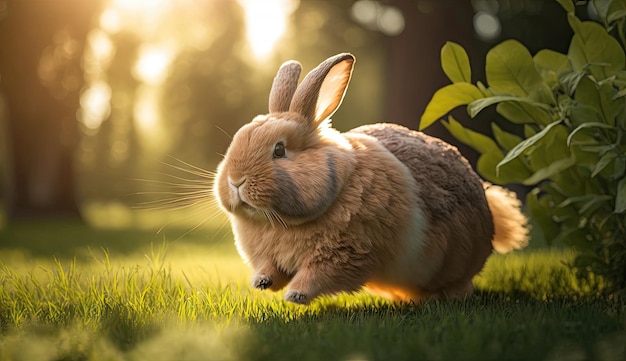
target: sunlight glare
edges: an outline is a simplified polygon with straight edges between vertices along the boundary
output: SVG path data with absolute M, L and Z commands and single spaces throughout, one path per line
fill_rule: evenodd
M 140 49 L 138 59 L 133 70 L 133 75 L 139 80 L 145 83 L 153 85 L 161 84 L 166 78 L 168 74 L 168 69 L 176 54 L 176 52 L 171 47 L 150 45 L 151 46 L 142 46 Z
M 256 58 L 261 59 L 267 58 L 287 29 L 287 18 L 299 5 L 299 0 L 238 0 L 243 8 L 245 16 L 246 30 L 246 35 L 252 51 Z
M 351 14 L 354 19 L 363 24 L 367 24 L 368 26 L 372 26 L 376 25 L 379 9 L 380 11 L 380 5 L 377 1 L 369 0 L 359 0 L 354 2 L 351 8 Z
M 157 125 L 159 120 L 159 111 L 157 107 L 158 96 L 155 90 L 145 87 L 141 87 L 137 92 L 137 99 L 134 105 L 133 113 L 135 121 L 135 125 L 143 132 L 152 132 Z
M 403 13 L 399 8 L 382 4 L 380 1 L 370 0 L 357 0 L 352 5 L 350 13 L 353 19 L 362 24 L 369 29 L 379 31 L 388 36 L 396 36 L 402 33 L 406 25 Z
M 81 107 L 79 111 L 79 119 L 88 130 L 97 130 L 101 125 L 104 120 L 110 113 L 111 88 L 105 81 L 99 81 L 94 83 L 80 95 L 80 103 Z
M 401 34 L 405 27 L 405 22 L 404 17 L 402 13 L 398 8 L 390 6 L 386 6 L 382 8 L 382 9 L 377 19 L 378 26 L 381 32 L 389 36 L 395 36 Z
M 162 153 L 165 154 L 170 150 L 171 139 L 165 134 L 163 125 L 161 121 L 161 110 L 159 107 L 162 97 L 161 88 L 148 85 L 142 85 L 137 90 L 135 96 L 136 99 L 134 104 L 133 113 L 134 122 L 137 129 L 138 140 L 143 148 L 156 154 Z
M 94 60 L 100 63 L 107 64 L 109 63 L 114 55 L 115 51 L 115 46 L 114 44 L 106 33 L 98 29 L 94 29 L 88 33 L 88 40 L 90 55 L 93 55 Z
M 101 28 L 112 34 L 119 32 L 121 28 L 121 20 L 118 11 L 112 8 L 108 8 L 103 11 L 99 19 L 100 24 Z
M 480 11 L 476 13 L 473 20 L 475 32 L 483 41 L 492 41 L 498 38 L 501 32 L 501 25 L 499 19 L 494 15 L 484 11 Z

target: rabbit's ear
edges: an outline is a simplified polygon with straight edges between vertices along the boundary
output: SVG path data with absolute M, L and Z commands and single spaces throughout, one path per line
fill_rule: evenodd
M 350 80 L 355 59 L 353 55 L 348 53 L 343 53 L 334 56 L 324 61 L 317 67 L 308 73 L 300 85 L 296 90 L 289 110 L 300 114 L 317 126 L 322 122 L 330 117 L 338 108 L 342 101 L 348 86 Z
M 269 98 L 269 112 L 271 113 L 288 111 L 295 91 L 296 91 L 297 85 L 301 70 L 301 65 L 297 61 L 291 60 L 282 64 L 274 78 Z

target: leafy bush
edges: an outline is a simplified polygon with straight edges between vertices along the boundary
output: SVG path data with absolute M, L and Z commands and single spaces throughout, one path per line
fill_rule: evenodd
M 575 14 L 573 0 L 557 0 L 567 12 L 569 23 L 574 32 L 567 55 L 545 49 L 533 55 L 517 40 L 507 40 L 492 48 L 486 56 L 486 85 L 480 82 L 472 85 L 470 64 L 466 51 L 457 44 L 449 42 L 442 48 L 441 59 L 443 70 L 452 83 L 440 89 L 434 95 L 421 118 L 420 129 L 426 128 L 457 107 L 465 105 L 469 116 L 474 117 L 485 108 L 496 104 L 496 112 L 518 127 L 523 127 L 524 138 L 505 131 L 492 122 L 493 139 L 464 127 L 450 115 L 443 123 L 453 136 L 480 152 L 476 168 L 484 178 L 495 183 L 519 183 L 534 187 L 526 199 L 528 209 L 548 241 L 572 246 L 580 252 L 572 264 L 581 275 L 591 272 L 606 278 L 612 285 L 610 292 L 623 293 L 626 289 L 625 271 L 626 257 L 626 143 L 623 136 L 626 129 L 626 89 L 625 46 L 626 0 L 594 0 L 593 5 L 603 24 L 591 21 L 581 21 Z

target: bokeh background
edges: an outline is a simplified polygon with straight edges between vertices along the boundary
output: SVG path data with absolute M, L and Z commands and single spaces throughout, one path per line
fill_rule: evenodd
M 470 54 L 474 80 L 484 80 L 484 59 L 488 48 L 505 39 L 515 38 L 523 42 L 533 53 L 545 47 L 565 53 L 572 35 L 564 12 L 555 0 L 343 0 L 0 0 L 0 225 L 32 219 L 76 218 L 98 227 L 160 228 L 174 223 L 192 230 L 213 213 L 201 205 L 210 194 L 210 180 L 197 169 L 214 170 L 230 141 L 230 135 L 256 115 L 267 111 L 267 99 L 272 79 L 278 66 L 287 59 L 298 59 L 306 72 L 334 53 L 349 51 L 358 57 L 353 79 L 341 109 L 334 115 L 334 126 L 341 130 L 379 121 L 396 122 L 417 130 L 419 118 L 435 90 L 448 83 L 439 65 L 440 50 L 447 40 L 461 44 Z M 485 112 L 471 122 L 461 108 L 455 118 L 489 135 L 489 121 L 499 121 L 495 112 Z M 425 131 L 456 144 L 473 163 L 475 156 L 471 150 L 455 142 L 442 127 L 435 125 Z M 180 185 L 194 185 L 193 194 Z

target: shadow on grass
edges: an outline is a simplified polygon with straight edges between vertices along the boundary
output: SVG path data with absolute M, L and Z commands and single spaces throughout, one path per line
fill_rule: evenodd
M 414 360 L 547 360 L 557 359 L 561 348 L 576 351 L 578 359 L 605 359 L 606 354 L 623 358 L 626 335 L 624 305 L 609 300 L 564 298 L 549 300 L 538 300 L 528 295 L 480 292 L 473 296 L 460 300 L 434 300 L 415 305 L 373 304 L 369 305 L 357 304 L 347 305 L 335 302 L 323 302 L 318 311 L 307 312 L 293 319 L 277 317 L 250 322 L 252 341 L 258 345 L 248 359 L 268 359 L 268 355 L 277 355 L 281 359 L 296 358 L 300 360 L 319 359 Z

